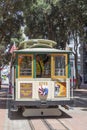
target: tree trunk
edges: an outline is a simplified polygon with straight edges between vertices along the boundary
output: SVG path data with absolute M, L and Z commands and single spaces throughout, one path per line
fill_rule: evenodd
M 76 79 L 76 83 L 75 88 L 78 89 L 80 87 L 78 81 L 79 81 L 78 76 L 79 78 L 78 74 L 79 76 L 78 71 L 78 56 L 77 52 L 74 54 L 75 58 L 75 71 Z

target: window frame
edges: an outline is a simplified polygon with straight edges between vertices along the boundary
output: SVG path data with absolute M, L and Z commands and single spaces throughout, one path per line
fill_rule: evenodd
M 62 54 L 51 54 L 51 76 L 53 79 L 62 78 L 66 79 L 68 76 L 68 54 L 64 54 L 60 53 Z M 54 58 L 57 56 L 65 56 L 65 75 L 61 76 L 62 75 L 55 75 L 55 63 Z
M 33 78 L 33 54 L 18 54 L 18 78 Z M 32 68 L 31 72 L 31 75 L 27 76 L 29 75 L 20 75 L 20 69 L 19 56 L 31 56 L 32 60 L 31 70 Z

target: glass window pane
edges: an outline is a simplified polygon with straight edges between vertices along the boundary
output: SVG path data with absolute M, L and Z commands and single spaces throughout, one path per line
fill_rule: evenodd
M 20 55 L 19 58 L 19 62 L 20 70 L 19 75 L 22 76 L 32 76 L 32 57 L 27 55 Z
M 65 56 L 55 56 L 55 75 L 58 76 L 65 76 L 66 75 L 65 66 Z

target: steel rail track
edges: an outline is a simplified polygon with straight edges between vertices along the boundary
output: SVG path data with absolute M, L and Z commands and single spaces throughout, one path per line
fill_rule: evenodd
M 34 125 L 34 121 L 33 119 L 29 119 L 28 122 L 31 130 L 36 130 L 41 129 L 42 126 L 42 129 L 44 125 L 45 129 L 46 130 L 59 130 L 61 129 L 56 126 L 57 125 L 60 124 L 62 128 L 62 130 L 70 130 L 67 126 L 60 121 L 60 119 L 56 118 L 40 118 L 39 120 L 36 125 L 36 123 Z M 53 122 L 56 122 L 55 125 L 51 123 L 52 121 L 53 119 Z M 39 122 L 41 122 L 42 125 L 40 126 L 39 127 Z M 39 118 L 35 119 L 36 122 L 38 120 L 38 119 Z M 37 126 L 38 124 L 39 128 L 37 128 Z M 59 124 L 57 124 L 57 123 L 58 123 Z

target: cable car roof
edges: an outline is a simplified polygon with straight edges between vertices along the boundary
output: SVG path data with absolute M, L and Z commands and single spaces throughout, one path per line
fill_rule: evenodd
M 54 52 L 54 53 L 58 52 L 63 53 L 71 53 L 71 51 L 69 50 L 63 50 L 52 48 L 28 48 L 24 49 L 18 50 L 13 51 L 17 53 L 23 52 L 26 53 L 24 52 L 36 53 L 34 52 L 39 53 L 40 51 L 40 53 L 44 52 L 45 53 L 50 53 Z
M 13 51 L 17 53 L 23 53 L 21 52 L 26 53 L 30 53 L 28 52 L 33 53 L 54 53 L 52 52 L 57 53 L 57 52 L 62 53 L 69 53 L 72 51 L 68 50 L 62 50 L 54 48 L 57 44 L 57 42 L 51 40 L 45 39 L 29 39 L 29 40 L 21 42 L 18 48 L 20 49 Z

